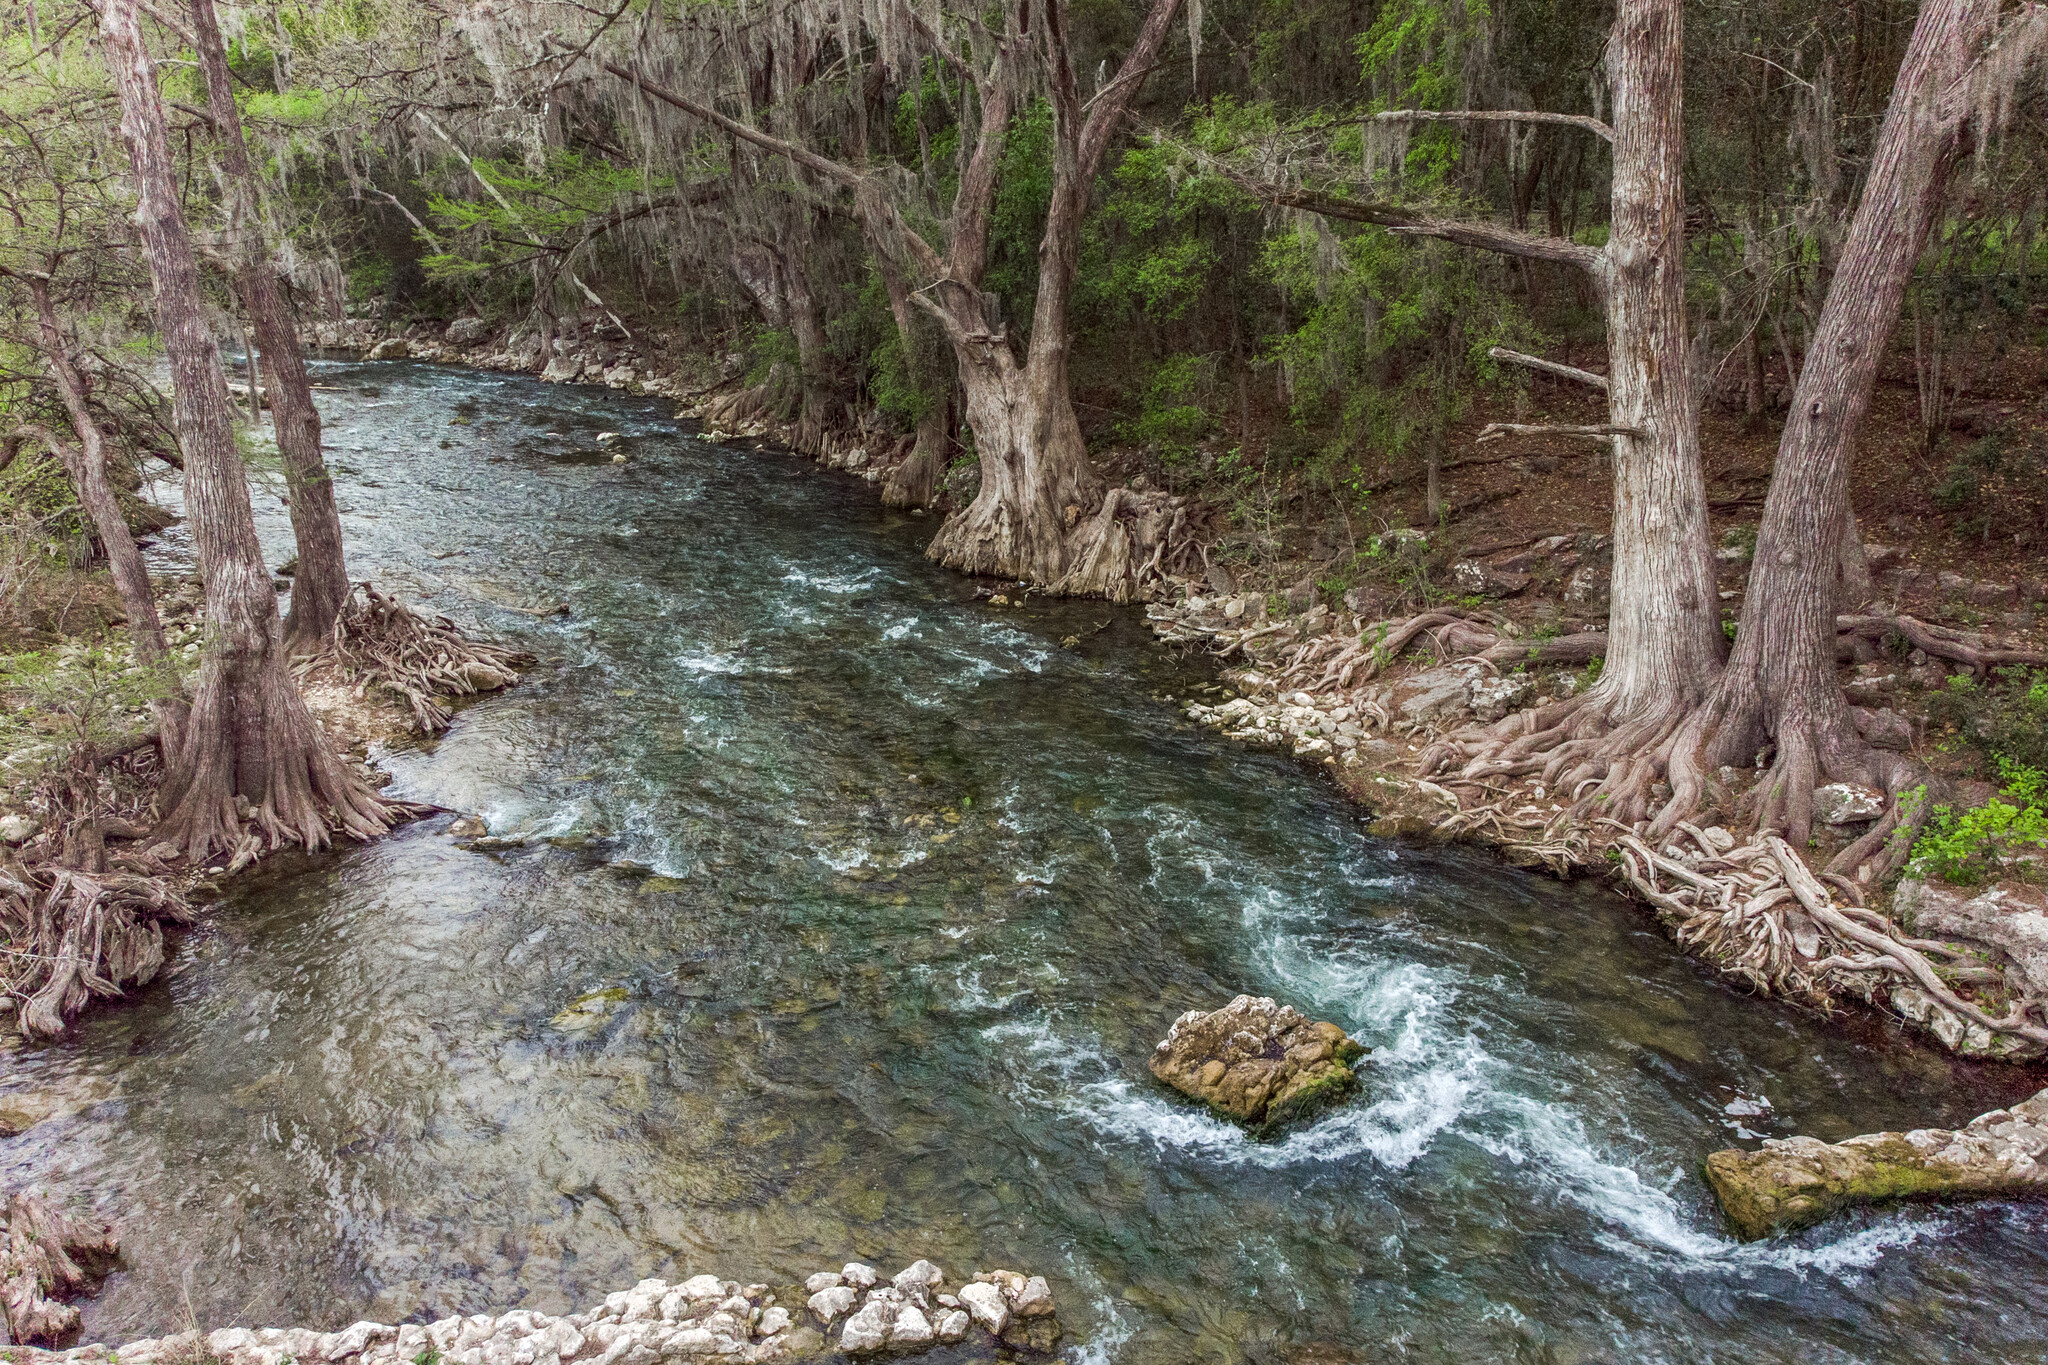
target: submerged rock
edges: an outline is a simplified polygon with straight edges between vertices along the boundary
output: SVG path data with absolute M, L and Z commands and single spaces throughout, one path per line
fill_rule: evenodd
M 1350 1064 L 1367 1052 L 1335 1024 L 1310 1020 L 1297 1010 L 1268 998 L 1240 995 L 1224 1008 L 1208 1013 L 1192 1010 L 1177 1020 L 1149 1059 L 1153 1075 L 1225 1115 L 1263 1133 L 1306 1116 L 1351 1094 L 1358 1082 Z
M 1710 1154 L 1705 1163 L 1707 1177 L 1737 1234 L 1747 1240 L 1812 1224 L 1846 1207 L 1911 1198 L 1974 1198 L 2048 1193 L 2048 1089 L 2019 1104 L 1979 1116 L 1962 1129 L 1875 1133 L 1829 1145 L 1809 1136 L 1766 1141 L 1760 1151 L 1724 1150 Z

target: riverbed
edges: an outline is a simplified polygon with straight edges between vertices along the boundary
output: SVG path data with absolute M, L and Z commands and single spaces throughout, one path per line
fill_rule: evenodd
M 439 815 L 372 845 L 270 860 L 184 940 L 168 978 L 84 1019 L 64 1041 L 8 1054 L 0 1088 L 54 1094 L 64 1112 L 0 1146 L 7 1181 L 91 1202 L 121 1225 L 127 1265 L 86 1309 L 86 1339 L 117 1342 L 197 1324 L 337 1326 L 521 1306 L 565 1312 L 650 1274 L 784 1282 L 855 1256 L 892 1268 L 924 1255 L 957 1272 L 1011 1264 L 1052 1278 L 1076 1361 L 1986 1362 L 2039 1360 L 2048 1334 L 2048 1208 L 2010 1204 L 1865 1212 L 1788 1239 L 1742 1246 L 1729 1239 L 1697 1169 L 1707 1151 L 1764 1136 L 1953 1124 L 2039 1088 L 2040 1075 L 1952 1060 L 1865 1016 L 1833 1022 L 1740 995 L 1681 958 L 1642 913 L 1598 887 L 1509 871 L 1483 853 L 1381 842 L 1329 782 L 1296 761 L 1223 743 L 1181 715 L 1213 672 L 1154 646 L 1138 611 L 1085 601 L 994 606 L 920 555 L 932 523 L 878 507 L 872 488 L 780 452 L 707 443 L 663 401 L 417 363 L 315 365 L 354 571 L 540 656 L 524 686 L 468 708 L 440 743 L 381 754 L 396 793 L 485 819 L 495 848 L 463 847 Z M 1176 1015 L 1266 993 L 1342 1024 L 1373 1049 L 1359 1102 L 1275 1142 L 1253 1142 L 1152 1081 L 1144 1060 Z M 289 556 L 289 527 L 267 482 L 256 498 L 273 564 Z

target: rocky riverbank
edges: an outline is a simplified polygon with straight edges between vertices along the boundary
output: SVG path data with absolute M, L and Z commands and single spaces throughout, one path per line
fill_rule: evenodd
M 700 1274 L 675 1284 L 653 1278 L 609 1295 L 594 1309 L 558 1316 L 524 1309 L 446 1318 L 432 1323 L 388 1325 L 363 1320 L 341 1330 L 223 1328 L 140 1340 L 117 1347 L 96 1344 L 55 1351 L 15 1346 L 7 1355 L 22 1365 L 401 1365 L 652 1365 L 658 1361 L 799 1362 L 888 1353 L 893 1359 L 942 1350 L 951 1362 L 1044 1357 L 1061 1337 L 1053 1295 L 1044 1279 L 1006 1270 L 982 1272 L 956 1286 L 930 1261 L 918 1260 L 887 1280 L 862 1262 L 814 1274 L 802 1285 L 779 1289 Z
M 1764 1141 L 1761 1151 L 1722 1150 L 1706 1158 L 1705 1173 L 1733 1227 L 1745 1240 L 1810 1225 L 1848 1207 L 1915 1198 L 2039 1197 L 2048 1193 L 2048 1089 L 2026 1101 L 1979 1116 L 1961 1129 L 1876 1133 L 1829 1144 L 1808 1136 Z

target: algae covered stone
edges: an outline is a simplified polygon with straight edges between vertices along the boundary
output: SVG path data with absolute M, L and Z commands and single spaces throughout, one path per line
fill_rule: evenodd
M 1312 1020 L 1297 1010 L 1268 998 L 1242 995 L 1214 1012 L 1189 1011 L 1176 1021 L 1152 1055 L 1149 1066 L 1156 1077 L 1258 1132 L 1266 1132 L 1307 1117 L 1349 1096 L 1359 1083 L 1351 1065 L 1367 1052 L 1335 1024 Z
M 1875 1133 L 1831 1144 L 1809 1137 L 1767 1140 L 1759 1151 L 1721 1150 L 1706 1157 L 1705 1173 L 1736 1233 L 1746 1240 L 1809 1225 L 1845 1207 L 1916 1198 L 1973 1198 L 2048 1193 L 2048 1089 L 2019 1104 L 1979 1116 L 1961 1129 Z

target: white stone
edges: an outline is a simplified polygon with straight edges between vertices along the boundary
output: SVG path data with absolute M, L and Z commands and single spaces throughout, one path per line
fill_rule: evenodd
M 943 1282 L 944 1276 L 939 1267 L 924 1259 L 919 1259 L 893 1277 L 892 1283 L 897 1289 L 907 1291 L 915 1287 L 929 1287 Z
M 786 1330 L 790 1325 L 792 1320 L 788 1310 L 779 1306 L 764 1309 L 758 1324 L 759 1335 L 766 1337 Z
M 338 1361 L 362 1352 L 372 1341 L 395 1335 L 394 1328 L 368 1321 L 359 1321 L 343 1331 L 322 1338 L 322 1356 L 329 1361 Z
M 1014 1311 L 1021 1317 L 1047 1316 L 1054 1313 L 1055 1307 L 1047 1281 L 1042 1276 L 1031 1276 L 1016 1294 L 1014 1302 Z
M 864 1289 L 874 1286 L 878 1279 L 878 1272 L 871 1266 L 861 1263 L 848 1263 L 843 1267 L 842 1276 L 845 1284 Z
M 965 1337 L 971 1324 L 969 1313 L 957 1310 L 948 1311 L 941 1316 L 937 1329 L 937 1338 L 943 1342 L 957 1342 Z
M 890 1333 L 890 1344 L 897 1346 L 921 1345 L 931 1342 L 934 1337 L 933 1329 L 923 1312 L 914 1304 L 905 1306 L 898 1315 Z
M 1885 793 L 1874 788 L 1853 783 L 1834 783 L 1817 787 L 1813 794 L 1813 815 L 1828 825 L 1842 825 L 1872 820 L 1883 813 L 1887 800 Z
M 683 1282 L 679 1287 L 682 1293 L 693 1299 L 714 1299 L 726 1297 L 727 1291 L 724 1283 L 711 1275 L 706 1274 L 693 1277 Z
M 842 1351 L 848 1354 L 861 1354 L 879 1350 L 888 1343 L 893 1316 L 893 1305 L 872 1299 L 848 1319 L 842 1331 L 839 1344 Z
M 851 1310 L 857 1296 L 853 1288 L 841 1285 L 826 1289 L 810 1296 L 807 1305 L 823 1326 L 828 1326 L 837 1318 Z
M 975 1321 L 993 1334 L 1000 1335 L 1007 1323 L 1009 1312 L 1002 1293 L 994 1284 L 974 1283 L 962 1287 L 958 1296 Z
M 0 818 L 0 840 L 17 845 L 24 843 L 35 835 L 38 829 L 37 822 L 22 814 L 10 814 Z
M 813 1274 L 805 1282 L 806 1294 L 815 1294 L 827 1289 L 839 1287 L 843 1282 L 843 1277 L 840 1273 L 827 1271 Z

